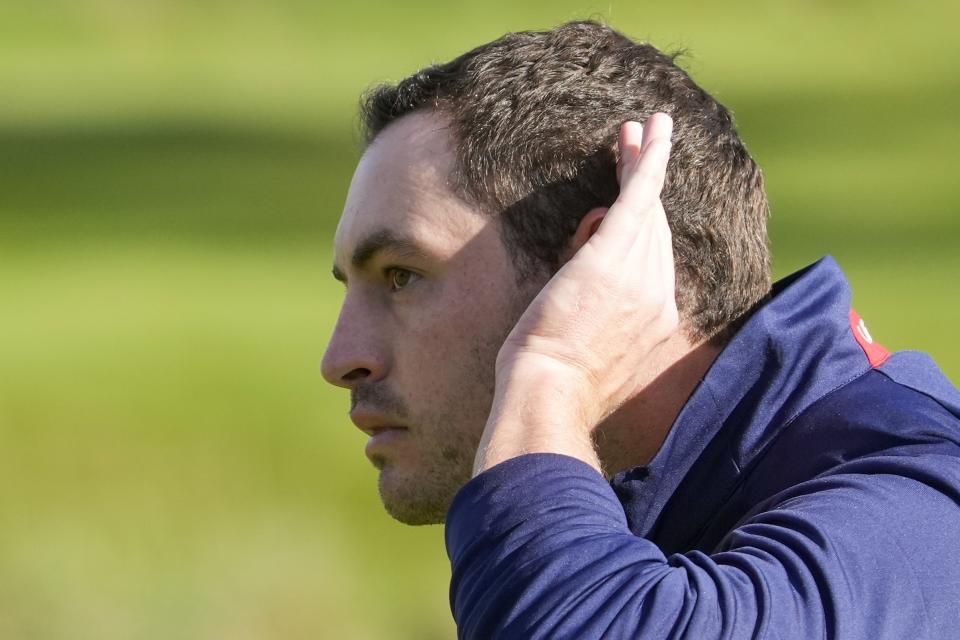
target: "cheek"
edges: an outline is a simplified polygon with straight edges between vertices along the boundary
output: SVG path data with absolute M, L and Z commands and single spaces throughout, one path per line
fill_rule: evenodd
M 493 370 L 497 352 L 513 325 L 519 313 L 509 301 L 476 292 L 476 295 L 460 295 L 456 301 L 422 307 L 418 312 L 418 321 L 407 325 L 405 329 L 406 339 L 397 342 L 394 361 L 395 373 L 404 386 L 412 403 L 410 408 L 416 411 L 418 400 L 428 399 L 432 405 L 449 402 L 466 407 L 475 403 L 487 407 L 493 387 Z

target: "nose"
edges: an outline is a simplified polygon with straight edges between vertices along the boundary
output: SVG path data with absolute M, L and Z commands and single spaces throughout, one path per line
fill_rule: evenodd
M 321 371 L 324 378 L 330 384 L 345 388 L 351 388 L 361 382 L 377 380 L 384 376 L 388 367 L 387 351 L 385 347 L 385 336 L 373 320 L 373 314 L 359 313 L 355 306 L 345 301 L 321 363 Z

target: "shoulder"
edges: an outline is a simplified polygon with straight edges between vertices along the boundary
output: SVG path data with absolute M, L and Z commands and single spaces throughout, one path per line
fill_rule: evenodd
M 785 428 L 758 464 L 757 475 L 769 475 L 776 466 L 783 473 L 795 473 L 794 483 L 846 474 L 898 476 L 927 483 L 939 490 L 954 493 L 960 504 L 960 419 L 951 406 L 951 400 L 926 389 L 905 385 L 881 369 L 871 369 L 851 382 L 831 392 L 812 405 Z
M 836 484 L 817 482 L 824 478 L 836 479 L 840 476 L 888 476 L 894 479 L 884 483 L 885 500 L 910 502 L 917 491 L 932 491 L 931 499 L 955 500 L 960 505 L 960 419 L 936 397 L 899 383 L 881 370 L 872 369 L 823 396 L 785 425 L 763 451 L 758 451 L 747 468 L 742 469 L 739 485 L 705 529 L 700 545 L 710 547 L 737 523 L 792 496 L 806 495 Z M 853 491 L 862 490 L 864 499 L 876 500 L 878 496 L 865 490 L 871 483 L 864 484 L 857 478 L 846 483 Z M 882 508 L 895 510 L 895 505 L 888 503 Z
M 909 379 L 899 362 L 892 362 L 882 368 L 871 369 L 859 377 L 827 394 L 798 416 L 782 433 L 780 447 L 792 447 L 794 452 L 822 462 L 812 464 L 811 469 L 821 473 L 829 469 L 831 462 L 844 462 L 877 454 L 921 456 L 929 450 L 960 456 L 960 417 L 957 413 L 956 399 L 960 395 L 935 369 L 927 372 L 926 376 Z

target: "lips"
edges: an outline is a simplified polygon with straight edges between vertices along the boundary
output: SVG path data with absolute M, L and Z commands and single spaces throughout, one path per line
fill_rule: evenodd
M 378 466 L 382 465 L 383 457 L 387 449 L 402 441 L 408 434 L 408 428 L 398 424 L 388 416 L 356 410 L 350 413 L 350 418 L 359 429 L 370 436 L 365 447 L 365 455 Z
M 377 427 L 370 429 L 363 429 L 363 431 L 372 437 L 379 437 L 387 432 L 392 431 L 406 430 L 408 428 L 401 426 L 386 426 L 382 427 Z
M 408 430 L 403 427 L 383 427 L 375 430 L 367 442 L 364 451 L 366 456 L 377 468 L 382 469 L 389 456 L 390 451 L 401 445 L 408 435 Z
M 381 414 L 377 414 L 356 410 L 350 413 L 350 419 L 359 429 L 371 437 L 375 437 L 381 432 L 396 429 L 407 429 L 396 420 L 388 416 Z
M 372 433 L 367 446 L 384 443 L 391 442 L 401 437 L 405 436 L 408 430 L 404 427 L 384 427 L 376 430 Z

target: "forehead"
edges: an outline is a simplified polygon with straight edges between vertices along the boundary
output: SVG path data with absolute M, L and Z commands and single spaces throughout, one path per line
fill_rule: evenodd
M 469 239 L 490 223 L 490 219 L 458 197 L 453 190 L 451 178 L 455 160 L 451 135 L 444 120 L 433 113 L 412 113 L 401 118 L 384 129 L 363 155 L 355 171 L 335 237 L 336 264 L 347 266 L 350 255 L 359 244 L 372 235 L 386 231 L 409 239 L 436 253 L 443 254 Z

